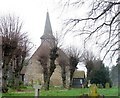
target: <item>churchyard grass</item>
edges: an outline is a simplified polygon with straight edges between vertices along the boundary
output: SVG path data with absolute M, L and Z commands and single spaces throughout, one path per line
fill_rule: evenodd
M 73 88 L 70 90 L 60 88 L 56 87 L 58 88 L 53 88 L 53 87 L 48 91 L 41 90 L 40 93 L 41 96 L 79 96 L 84 94 L 88 94 L 89 92 L 89 88 Z M 20 91 L 16 91 L 11 89 L 7 94 L 3 94 L 3 96 L 34 96 L 34 89 L 31 87 L 27 87 L 25 90 L 25 88 Z M 113 88 L 106 89 L 102 88 L 104 89 L 98 89 L 98 94 L 106 96 L 118 96 L 118 88 L 117 87 L 113 87 Z

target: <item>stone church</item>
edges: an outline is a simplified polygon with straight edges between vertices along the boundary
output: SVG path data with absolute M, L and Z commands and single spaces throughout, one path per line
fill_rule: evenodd
M 48 11 L 46 15 L 46 20 L 44 30 L 43 36 L 42 34 L 41 39 L 41 44 L 31 57 L 29 61 L 29 63 L 27 67 L 26 68 L 25 77 L 24 75 L 24 80 L 25 84 L 27 84 L 31 82 L 32 81 L 36 81 L 38 80 L 42 83 L 40 84 L 44 84 L 43 72 L 43 68 L 41 64 L 38 59 L 39 59 L 39 56 L 45 53 L 48 54 L 49 54 L 48 50 L 54 45 L 56 40 L 54 36 L 53 35 L 50 19 Z M 55 62 L 56 62 L 56 68 L 50 79 L 50 84 L 54 86 L 58 86 L 62 85 L 62 76 L 61 72 L 62 74 L 61 66 L 64 66 L 66 71 L 66 79 L 68 80 L 67 83 L 69 80 L 69 61 L 67 55 L 60 49 L 58 49 L 58 55 L 59 55 Z M 47 63 L 49 66 L 49 59 Z

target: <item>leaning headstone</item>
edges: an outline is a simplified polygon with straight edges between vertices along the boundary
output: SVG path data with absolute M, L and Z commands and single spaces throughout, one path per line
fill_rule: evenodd
M 42 86 L 42 85 L 35 84 L 33 87 L 35 90 L 35 98 L 39 98 L 40 94 L 40 90 Z
M 105 86 L 106 89 L 109 89 L 110 88 L 110 84 L 108 83 L 106 83 Z

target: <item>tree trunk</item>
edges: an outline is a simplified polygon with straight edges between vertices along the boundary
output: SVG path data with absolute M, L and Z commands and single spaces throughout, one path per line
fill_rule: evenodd
M 66 76 L 65 67 L 62 66 L 61 68 L 61 72 L 62 76 L 63 87 L 66 88 Z
M 72 71 L 74 70 L 70 70 L 70 82 L 69 86 L 71 90 L 72 85 L 72 81 L 74 72 L 76 70 Z
M 87 74 L 86 85 L 87 89 L 88 87 L 88 83 L 90 79 L 90 71 L 91 70 L 87 69 Z
M 2 73 L 2 91 L 3 93 L 7 93 L 8 91 L 7 81 L 8 71 L 9 64 L 10 60 L 8 56 L 4 56 L 3 59 Z
M 51 78 L 50 72 L 47 77 L 47 79 L 45 83 L 45 90 L 49 90 L 50 80 L 50 76 Z
M 21 58 L 20 57 L 16 57 L 15 61 L 14 70 L 15 71 L 14 74 L 15 74 L 14 88 L 15 87 L 15 89 L 19 90 L 20 89 L 20 73 L 23 67 L 23 63 L 25 58 L 24 57 L 22 58 L 22 62 L 21 62 Z M 21 62 L 21 63 L 20 62 Z
M 20 85 L 19 84 L 20 80 L 20 76 L 19 72 L 15 72 L 15 77 L 14 88 L 18 90 L 20 89 Z
M 70 89 L 70 72 L 69 70 L 66 74 L 66 88 L 69 89 Z
M 8 92 L 7 81 L 7 66 L 4 66 L 4 68 L 2 68 L 2 91 L 3 93 L 7 93 Z
M 44 88 L 45 90 L 49 90 L 50 78 L 49 74 L 45 75 L 44 73 Z
M 50 60 L 50 68 L 48 73 L 47 80 L 45 84 L 45 90 L 49 90 L 50 81 L 50 77 L 51 77 L 53 73 L 55 68 L 56 68 L 56 66 L 54 62 L 56 60 Z
M 49 75 L 45 84 L 45 90 L 49 90 L 50 78 L 50 77 Z
M 44 87 L 46 91 L 47 85 L 48 73 L 48 69 L 47 68 L 43 68 L 44 80 Z
M 45 90 L 49 90 L 50 81 L 50 77 L 51 77 L 56 67 L 55 61 L 58 56 L 59 55 L 55 52 L 57 52 L 57 48 L 55 47 L 51 49 L 50 52 L 50 56 L 49 54 L 50 58 L 50 62 L 49 60 L 50 63 L 48 67 L 47 68 L 47 72 L 48 70 L 47 75 L 47 80 L 45 81 L 46 78 L 44 73 L 44 77 L 45 85 Z M 45 70 L 44 69 L 44 71 L 45 71 Z

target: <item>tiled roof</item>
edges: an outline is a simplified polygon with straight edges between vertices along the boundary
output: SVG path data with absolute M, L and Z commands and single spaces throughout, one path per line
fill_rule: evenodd
M 73 78 L 85 78 L 85 72 L 83 71 L 79 71 L 77 69 L 74 73 Z

